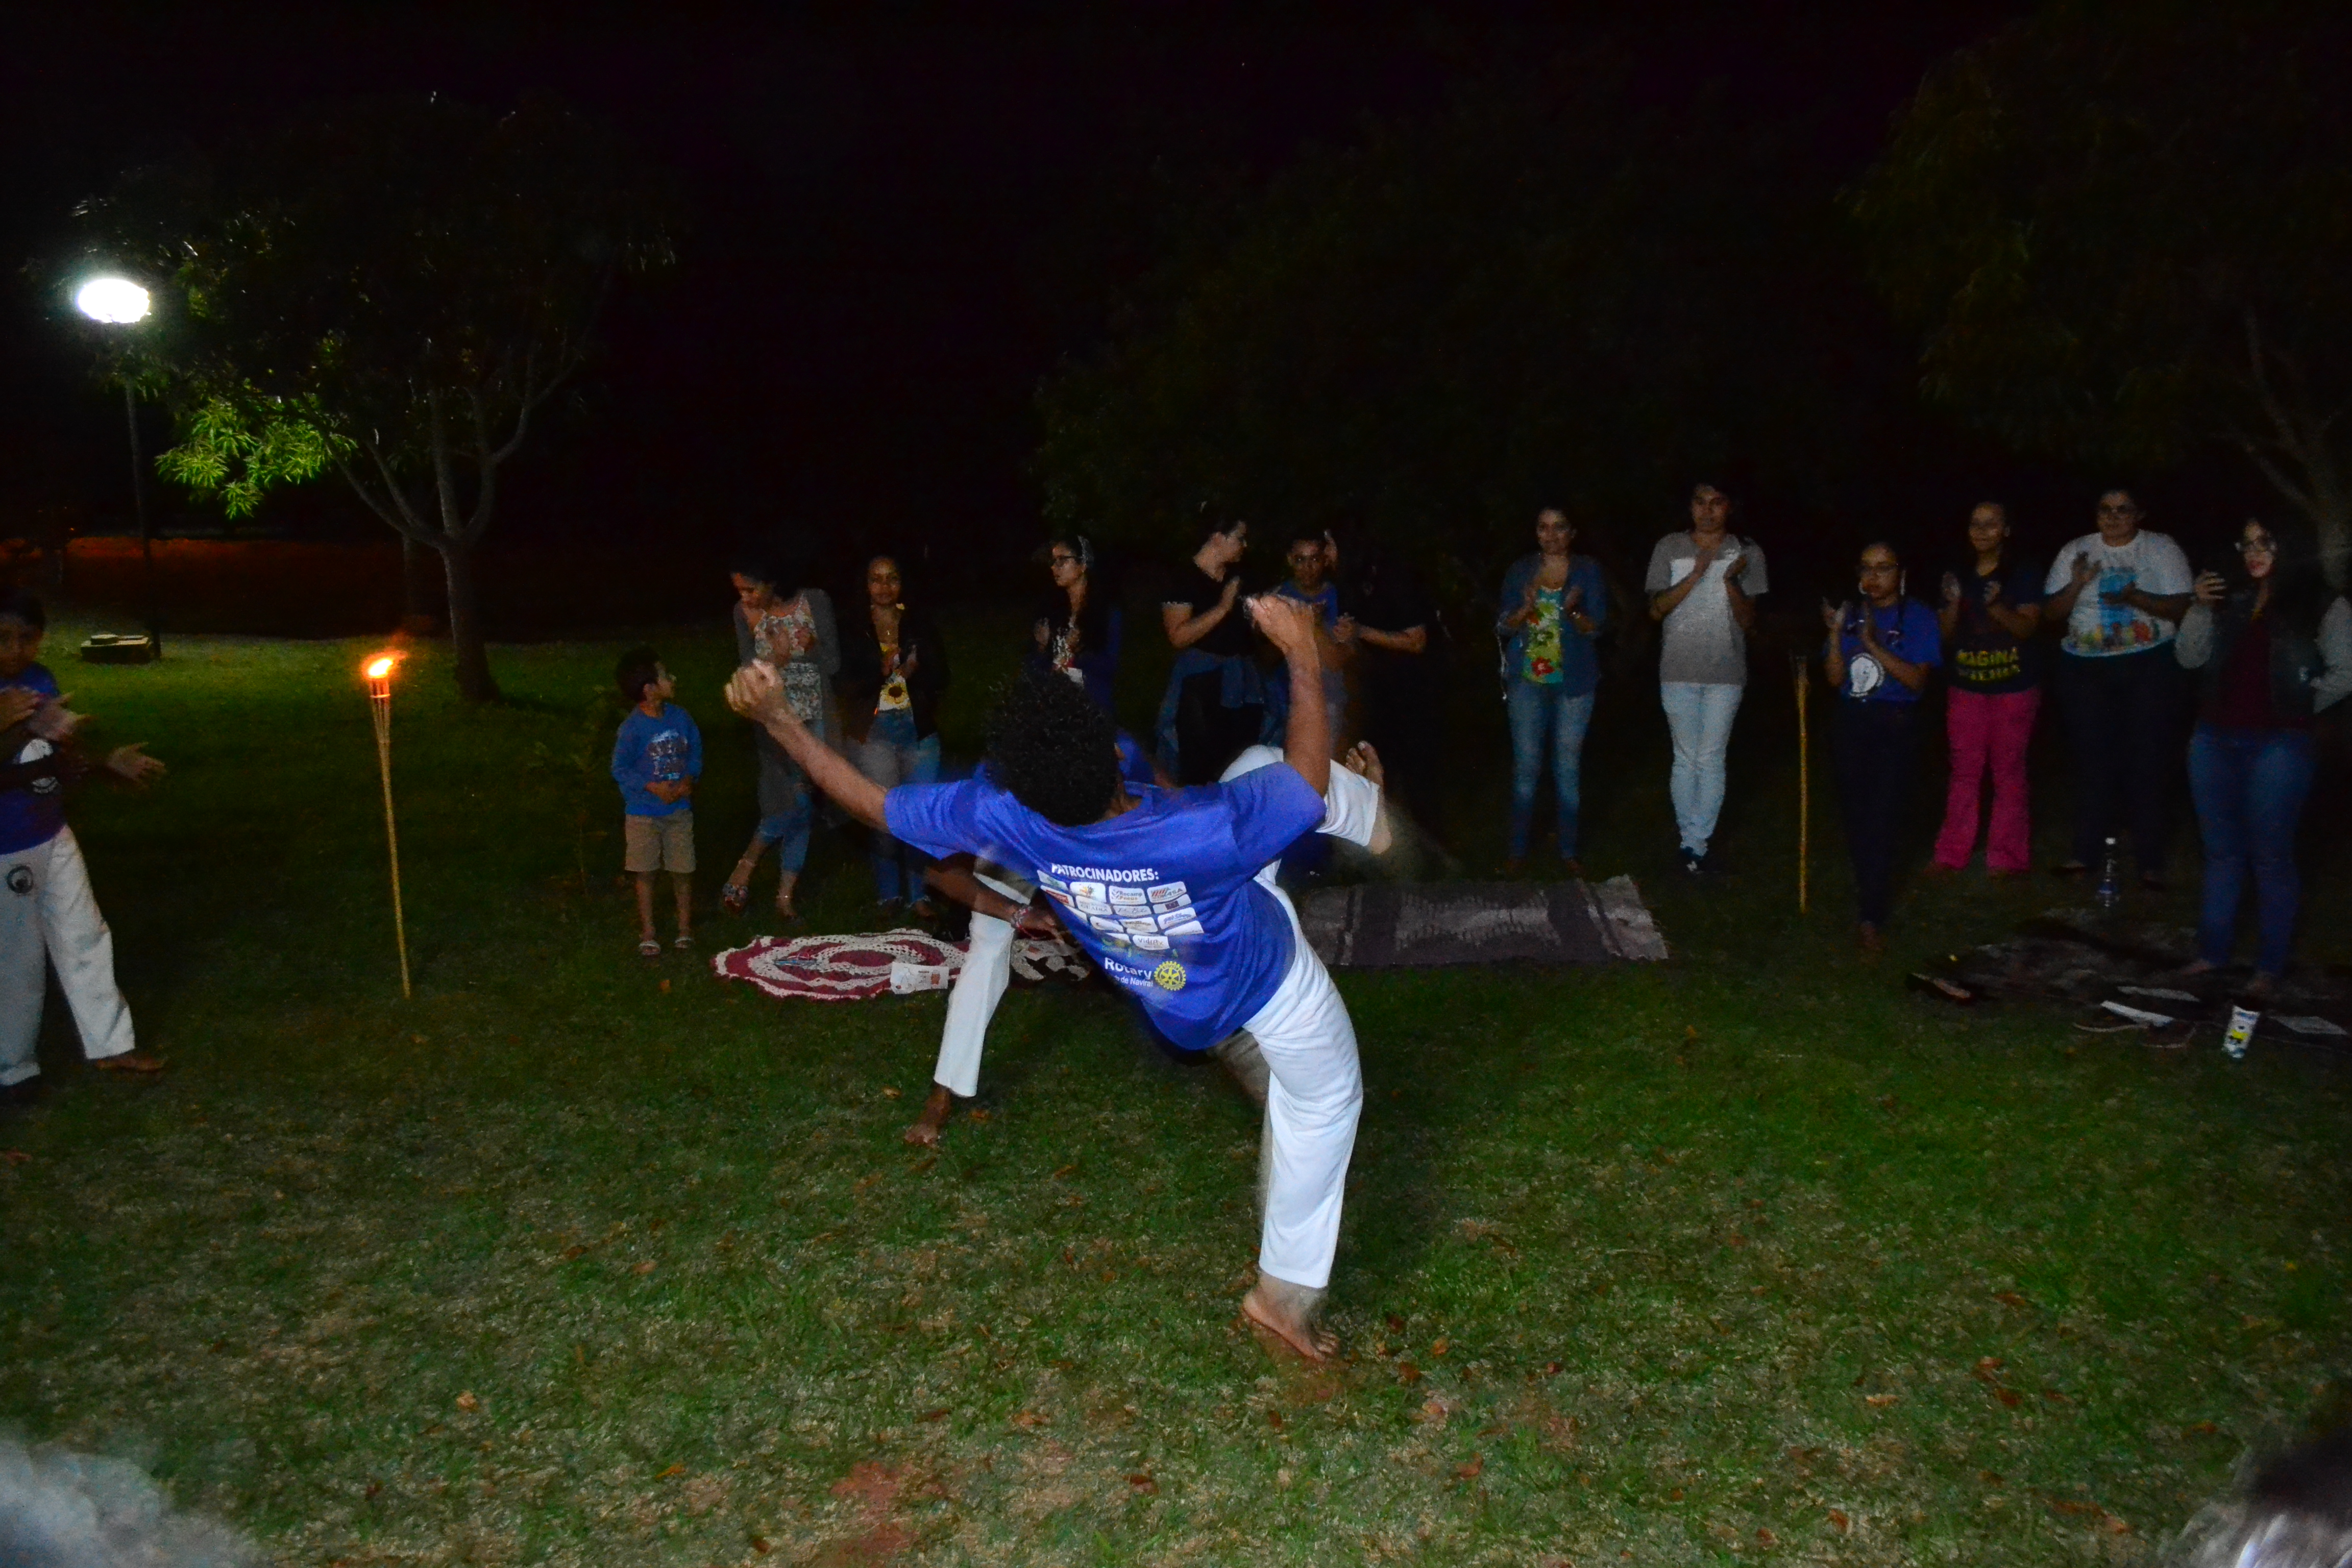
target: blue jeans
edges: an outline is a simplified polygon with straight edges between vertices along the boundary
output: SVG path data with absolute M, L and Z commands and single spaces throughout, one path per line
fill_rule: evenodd
M 1528 846 L 1548 741 L 1558 814 L 1557 847 L 1561 860 L 1577 858 L 1580 798 L 1580 754 L 1594 707 L 1595 692 L 1565 696 L 1563 685 L 1514 679 L 1506 700 L 1514 757 L 1508 854 L 1513 861 L 1524 860 Z
M 1670 790 L 1682 847 L 1705 856 L 1718 820 L 1726 791 L 1725 758 L 1734 722 L 1744 694 L 1744 686 L 1717 683 L 1661 682 L 1661 702 L 1669 724 L 1673 752 Z
M 762 817 L 755 829 L 755 845 L 776 845 L 780 869 L 796 874 L 803 868 L 808 851 L 814 812 L 813 796 L 805 789 L 794 805 Z
M 865 740 L 855 748 L 853 759 L 861 773 L 887 790 L 903 784 L 930 784 L 937 780 L 940 769 L 940 742 L 937 733 L 917 740 L 912 712 L 902 709 L 876 713 Z M 924 894 L 923 873 L 929 858 L 880 828 L 874 829 L 869 849 L 878 900 L 914 900 Z
M 2232 952 L 2239 907 L 2251 867 L 2259 926 L 2258 973 L 2278 974 L 2287 963 L 2299 905 L 2300 881 L 2294 854 L 2300 816 L 2315 774 L 2314 743 L 2309 731 L 2230 729 L 2200 723 L 2192 737 L 2189 755 L 2189 776 L 2205 855 L 2198 955 L 2210 964 L 2226 964 Z

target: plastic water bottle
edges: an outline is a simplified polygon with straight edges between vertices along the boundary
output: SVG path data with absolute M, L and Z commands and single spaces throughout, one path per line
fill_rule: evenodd
M 2111 911 L 2118 907 L 2121 898 L 2119 860 L 2116 839 L 2111 836 L 2105 840 L 2105 849 L 2094 898 L 2101 909 Z
M 2241 1004 L 2234 1004 L 2223 1044 L 2226 1054 L 2233 1059 L 2241 1059 L 2244 1057 L 2262 1014 Z

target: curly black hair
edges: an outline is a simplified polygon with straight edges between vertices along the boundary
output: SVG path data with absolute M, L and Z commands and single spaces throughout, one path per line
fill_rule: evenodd
M 1026 670 L 1003 691 L 992 710 L 988 726 L 988 757 L 998 780 L 1024 805 L 1062 826 L 1080 826 L 1100 820 L 1118 792 L 1118 735 L 1110 717 L 1087 698 L 1080 687 L 1056 672 Z
M 614 677 L 620 693 L 632 706 L 643 702 L 646 687 L 660 679 L 658 654 L 653 648 L 640 646 L 625 652 L 616 663 Z

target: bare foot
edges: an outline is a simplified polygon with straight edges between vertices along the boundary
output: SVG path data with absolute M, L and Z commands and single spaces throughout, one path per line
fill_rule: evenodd
M 1336 1336 L 1314 1326 L 1313 1315 L 1325 1292 L 1287 1282 L 1261 1272 L 1256 1285 L 1240 1304 L 1243 1316 L 1253 1324 L 1274 1335 L 1303 1357 L 1314 1362 L 1325 1362 L 1336 1354 L 1339 1345 Z
M 2277 984 L 2277 975 L 2257 971 L 2241 994 L 2249 1001 L 2266 1002 L 2272 997 Z
M 162 1059 L 145 1052 L 135 1050 L 92 1060 L 91 1066 L 103 1072 L 121 1075 L 142 1076 L 157 1074 L 164 1070 L 166 1065 Z
M 936 1147 L 940 1142 L 942 1129 L 953 1112 L 953 1096 L 945 1086 L 935 1084 L 925 1102 L 917 1121 L 907 1128 L 902 1134 L 904 1141 L 910 1144 Z
M 2182 966 L 2175 972 L 2177 977 L 2185 978 L 2191 978 L 2212 973 L 2219 967 L 2200 958 Z

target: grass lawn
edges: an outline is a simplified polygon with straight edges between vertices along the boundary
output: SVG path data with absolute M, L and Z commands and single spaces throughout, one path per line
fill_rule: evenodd
M 91 790 L 75 809 L 144 1042 L 173 1064 L 152 1086 L 98 1080 L 52 994 L 47 1102 L 1 1123 L 0 1263 L 0 1421 L 23 1437 L 131 1457 L 291 1563 L 2148 1563 L 2250 1446 L 2292 1435 L 2347 1371 L 2352 1075 L 2292 1054 L 2156 1053 L 2031 1009 L 1937 1011 L 1899 989 L 1906 959 L 1994 936 L 2059 893 L 1963 879 L 1909 893 L 1885 962 L 1851 954 L 1847 883 L 1818 776 L 1812 916 L 1791 898 L 1793 760 L 1764 690 L 1734 752 L 1733 877 L 1701 890 L 1671 881 L 1664 738 L 1644 700 L 1612 693 L 1589 757 L 1591 871 L 1640 877 L 1678 957 L 1655 967 L 1343 975 L 1370 1081 L 1332 1304 L 1346 1359 L 1328 1372 L 1275 1361 L 1233 1321 L 1253 1254 L 1255 1115 L 1216 1073 L 1170 1060 L 1106 993 L 1015 992 L 997 1018 L 982 1101 L 934 1157 L 897 1139 L 926 1087 L 942 998 L 787 1006 L 709 978 L 707 953 L 763 927 L 719 915 L 713 894 L 751 819 L 749 739 L 716 698 L 731 647 L 698 631 L 658 638 L 707 736 L 703 953 L 638 962 L 604 756 L 613 643 L 498 649 L 510 705 L 465 710 L 428 650 L 398 695 L 395 754 L 416 1000 L 398 997 L 373 745 L 352 671 L 364 645 L 185 638 L 153 669 L 79 668 L 61 623 L 50 661 L 113 740 L 147 739 L 173 772 L 146 797 Z M 1454 837 L 1474 869 L 1496 858 L 1504 751 L 1491 699 L 1464 693 Z M 864 872 L 845 836 L 821 829 L 806 900 L 819 930 L 867 923 Z M 2341 848 L 2315 895 L 2311 954 L 2347 957 Z M 976 656 L 950 741 L 971 749 Z

